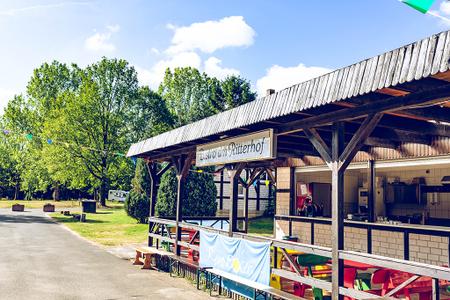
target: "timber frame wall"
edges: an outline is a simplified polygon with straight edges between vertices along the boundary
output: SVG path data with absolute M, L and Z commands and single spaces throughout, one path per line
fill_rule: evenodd
M 263 214 L 269 203 L 269 201 L 275 201 L 272 193 L 274 186 L 269 179 L 268 184 L 265 183 L 266 174 L 264 173 L 254 181 L 252 185 L 247 188 L 243 189 L 243 193 L 239 196 L 239 200 L 244 200 L 247 196 L 249 203 L 249 214 L 252 214 L 256 216 Z M 222 169 L 221 171 L 216 173 L 215 182 L 217 189 L 217 194 L 218 210 L 227 212 L 225 208 L 229 206 L 230 197 L 228 193 L 230 181 L 225 171 Z M 246 169 L 243 173 L 246 173 L 245 176 L 240 176 L 246 178 L 250 177 L 250 170 Z M 254 209 L 250 208 L 250 203 L 254 201 Z M 253 193 L 251 193 L 251 189 L 255 189 Z M 238 209 L 243 211 L 243 207 Z M 264 180 L 264 183 L 260 182 Z

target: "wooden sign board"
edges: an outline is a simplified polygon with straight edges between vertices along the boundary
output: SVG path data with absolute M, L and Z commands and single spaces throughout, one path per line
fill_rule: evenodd
M 276 140 L 274 137 L 273 129 L 269 129 L 263 131 L 211 143 L 197 146 L 196 151 L 196 166 L 200 167 L 205 166 L 222 165 L 232 163 L 247 161 L 257 161 L 277 158 L 276 157 Z

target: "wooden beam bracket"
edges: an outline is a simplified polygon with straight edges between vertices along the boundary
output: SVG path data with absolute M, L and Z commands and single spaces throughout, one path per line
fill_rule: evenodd
M 339 170 L 341 171 L 345 170 L 353 159 L 356 154 L 361 148 L 366 140 L 375 128 L 383 116 L 383 113 L 376 113 L 368 116 L 366 118 L 359 128 L 356 132 L 339 157 Z

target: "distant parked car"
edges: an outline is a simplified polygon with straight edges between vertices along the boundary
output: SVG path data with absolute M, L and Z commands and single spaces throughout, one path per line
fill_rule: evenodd
M 129 192 L 120 190 L 109 190 L 108 195 L 108 200 L 112 201 L 125 202 L 126 196 L 127 196 Z

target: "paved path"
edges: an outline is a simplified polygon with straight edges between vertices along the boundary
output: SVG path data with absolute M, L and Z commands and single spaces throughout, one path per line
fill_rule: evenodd
M 0 299 L 59 299 L 200 299 L 210 299 L 207 293 L 196 290 L 194 286 L 184 279 L 170 278 L 168 274 L 147 270 L 142 270 L 128 261 L 116 257 L 104 250 L 76 236 L 60 225 L 53 222 L 42 213 L 35 210 L 31 210 L 21 213 L 14 213 L 4 209 L 0 209 Z

